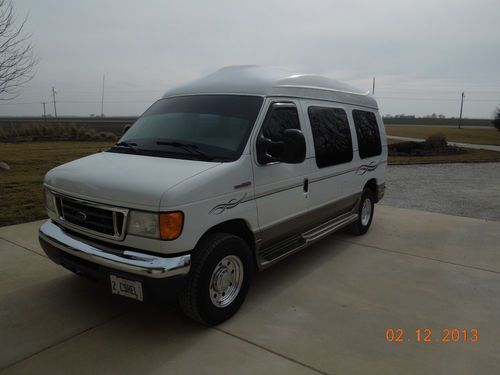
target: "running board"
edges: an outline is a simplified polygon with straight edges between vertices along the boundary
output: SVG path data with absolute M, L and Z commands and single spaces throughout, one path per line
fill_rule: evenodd
M 305 244 L 305 240 L 299 235 L 294 237 L 288 238 L 270 246 L 265 248 L 260 251 L 261 265 L 276 261 L 278 259 L 280 259 L 291 251 Z
M 337 230 L 357 220 L 359 215 L 356 213 L 349 213 L 348 216 L 345 216 L 331 220 L 321 225 L 320 226 L 302 234 L 302 237 L 307 241 L 305 242 L 309 244 L 320 239 Z
M 259 250 L 259 265 L 261 269 L 263 269 L 301 250 L 314 242 L 315 242 L 351 223 L 358 219 L 358 213 L 349 213 L 340 217 L 326 222 L 308 231 L 303 233 L 299 236 L 288 238 L 284 240 L 263 249 Z

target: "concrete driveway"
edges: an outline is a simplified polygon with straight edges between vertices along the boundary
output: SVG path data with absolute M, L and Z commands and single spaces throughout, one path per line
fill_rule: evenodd
M 202 327 L 183 317 L 173 305 L 141 304 L 108 295 L 105 290 L 53 264 L 43 255 L 36 241 L 38 222 L 0 228 L 0 374 L 98 374 L 102 373 L 141 374 L 239 373 L 246 374 L 440 374 L 500 374 L 500 254 L 500 223 L 377 205 L 375 219 L 369 234 L 356 238 L 346 233 L 336 234 L 257 276 L 244 306 L 234 318 L 216 328 Z M 478 342 L 441 342 L 443 328 L 478 329 Z M 386 342 L 387 328 L 405 330 L 402 342 Z M 431 343 L 416 342 L 417 328 L 432 330 Z

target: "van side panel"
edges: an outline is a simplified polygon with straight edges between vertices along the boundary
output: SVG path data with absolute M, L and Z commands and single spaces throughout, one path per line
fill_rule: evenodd
M 344 194 L 351 192 L 361 192 L 369 180 L 374 179 L 376 180 L 377 185 L 381 184 L 385 182 L 385 178 L 387 159 L 387 144 L 385 130 L 378 111 L 362 107 L 352 106 L 347 106 L 349 121 L 353 138 L 354 156 L 352 164 L 351 171 L 347 174 L 343 184 L 343 190 Z M 381 154 L 365 158 L 360 158 L 358 139 L 355 126 L 353 114 L 354 109 L 373 113 L 376 119 L 380 136 L 381 148 Z
M 313 156 L 310 163 L 309 184 L 309 211 L 311 220 L 315 222 L 320 222 L 328 220 L 351 210 L 356 202 L 358 191 L 346 191 L 343 188 L 345 181 L 352 169 L 352 161 L 323 167 L 319 167 L 316 160 L 316 153 L 314 145 L 314 139 L 310 141 Z M 343 111 L 347 114 L 349 110 L 347 105 L 332 102 L 313 100 L 301 100 L 301 105 L 306 123 L 309 129 L 309 135 L 313 138 L 313 134 L 311 120 L 309 114 L 309 108 L 317 108 L 338 110 Z M 351 139 L 354 139 L 353 135 L 351 129 Z M 355 153 L 353 150 L 353 159 Z

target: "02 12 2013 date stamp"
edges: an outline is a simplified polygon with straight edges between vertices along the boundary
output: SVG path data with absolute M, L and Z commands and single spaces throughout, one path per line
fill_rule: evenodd
M 430 343 L 434 342 L 447 343 L 474 343 L 478 342 L 479 336 L 477 328 L 444 328 L 440 329 L 418 328 L 413 331 L 406 331 L 401 328 L 387 328 L 385 335 L 386 342 L 395 343 L 415 342 L 420 343 Z

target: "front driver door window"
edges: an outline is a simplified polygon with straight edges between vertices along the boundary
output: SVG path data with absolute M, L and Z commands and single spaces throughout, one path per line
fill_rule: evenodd
M 261 131 L 259 137 L 263 137 L 270 141 L 265 149 L 257 142 L 257 156 L 259 164 L 267 164 L 274 161 L 275 158 L 280 158 L 283 153 L 283 132 L 288 129 L 296 129 L 300 130 L 300 123 L 297 109 L 294 103 L 283 102 L 285 103 L 273 103 L 270 107 Z

